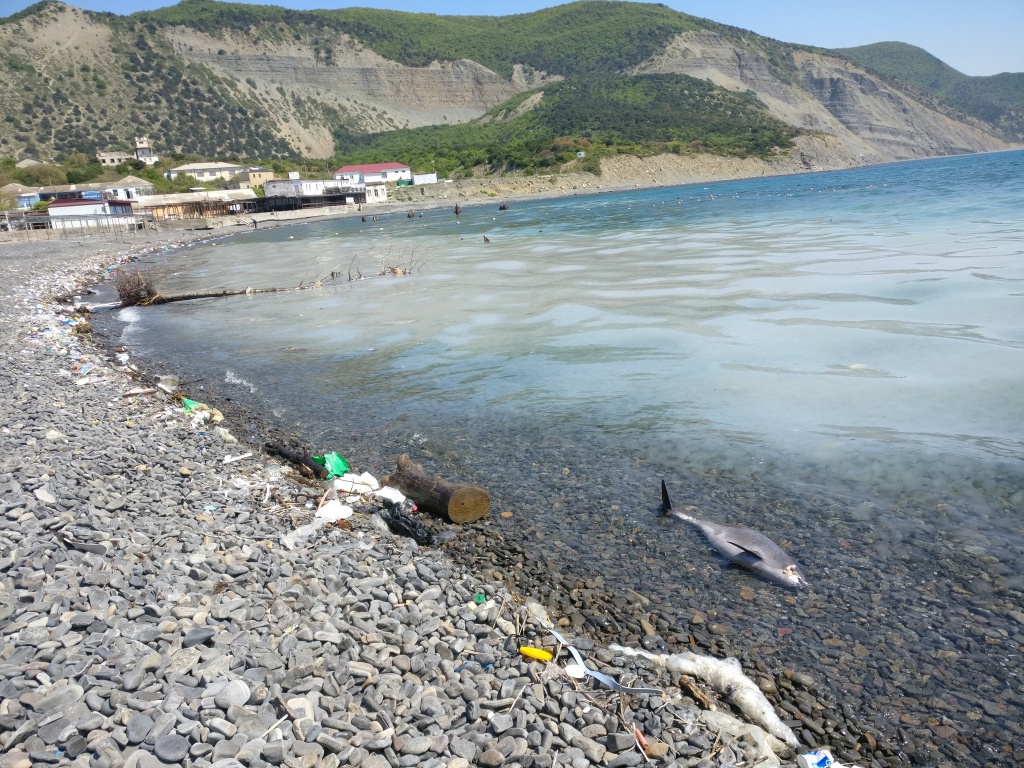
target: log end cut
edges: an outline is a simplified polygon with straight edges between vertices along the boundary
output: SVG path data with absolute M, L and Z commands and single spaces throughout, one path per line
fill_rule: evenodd
M 447 516 L 452 523 L 463 524 L 473 522 L 483 517 L 488 513 L 490 505 L 489 496 L 486 490 L 477 486 L 467 485 L 460 485 L 450 498 L 447 510 Z

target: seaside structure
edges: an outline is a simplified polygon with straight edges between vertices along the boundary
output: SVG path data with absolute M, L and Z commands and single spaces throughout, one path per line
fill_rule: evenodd
M 246 169 L 242 166 L 230 163 L 213 161 L 215 162 L 203 162 L 187 164 L 173 168 L 163 175 L 171 181 L 181 175 L 190 175 L 200 181 L 212 181 L 217 179 L 230 180 Z
M 113 182 L 95 182 L 34 187 L 17 184 L 9 184 L 0 190 L 0 195 L 6 194 L 15 198 L 18 209 L 27 209 L 42 201 L 65 200 L 130 200 L 153 192 L 152 182 L 130 175 Z
M 203 219 L 221 216 L 242 215 L 253 211 L 259 199 L 253 189 L 242 189 L 238 190 L 207 190 L 183 193 L 139 196 L 136 201 L 139 211 L 158 221 L 182 219 Z
M 125 200 L 62 199 L 52 201 L 47 208 L 47 214 L 50 220 L 50 228 L 55 229 L 123 228 L 134 229 L 137 225 L 132 202 Z

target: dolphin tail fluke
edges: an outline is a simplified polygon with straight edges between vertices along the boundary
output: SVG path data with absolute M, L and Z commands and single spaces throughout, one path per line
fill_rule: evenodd
M 669 514 L 672 510 L 672 506 L 665 481 L 663 479 L 661 483 L 662 506 L 661 510 L 662 514 Z

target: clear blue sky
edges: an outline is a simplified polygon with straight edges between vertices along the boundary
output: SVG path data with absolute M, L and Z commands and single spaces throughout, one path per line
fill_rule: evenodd
M 825 47 L 848 47 L 884 41 L 899 41 L 919 46 L 966 75 L 988 75 L 1004 72 L 1024 72 L 1024 0 L 855 0 L 847 3 L 834 0 L 662 0 L 671 8 L 726 24 L 741 27 L 779 40 Z M 340 0 L 278 0 L 274 2 L 238 1 L 302 9 L 358 6 L 455 15 L 489 15 L 521 13 L 561 4 L 558 0 L 506 0 L 500 4 L 475 0 L 363 0 L 351 3 Z M 176 4 L 170 0 L 69 0 L 69 4 L 90 10 L 124 14 Z M 34 0 L 0 0 L 0 18 L 29 6 Z

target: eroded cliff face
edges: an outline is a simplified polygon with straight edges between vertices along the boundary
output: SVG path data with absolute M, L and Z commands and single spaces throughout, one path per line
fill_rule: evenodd
M 345 35 L 333 42 L 329 64 L 308 44 L 291 40 L 254 42 L 241 34 L 215 38 L 185 27 L 172 27 L 161 31 L 185 61 L 204 65 L 221 76 L 246 82 L 260 97 L 279 110 L 292 111 L 299 104 L 321 104 L 337 111 L 351 128 L 373 132 L 409 127 L 470 121 L 531 85 L 534 79 L 521 72 L 510 81 L 473 61 L 435 62 L 424 68 L 407 67 L 382 57 Z M 330 155 L 330 120 L 313 118 L 284 126 L 290 142 L 300 150 L 311 143 L 317 147 L 314 156 Z
M 766 57 L 754 46 L 742 47 L 715 32 L 682 33 L 661 53 L 639 67 L 637 73 L 680 73 L 708 80 L 731 90 L 751 90 L 777 118 L 804 129 L 838 137 L 852 154 L 865 162 L 902 160 L 941 155 L 1005 149 L 1007 144 L 979 129 L 951 119 L 915 100 L 908 94 L 881 81 L 844 60 L 816 53 L 795 51 L 793 71 L 780 74 L 771 67 Z

